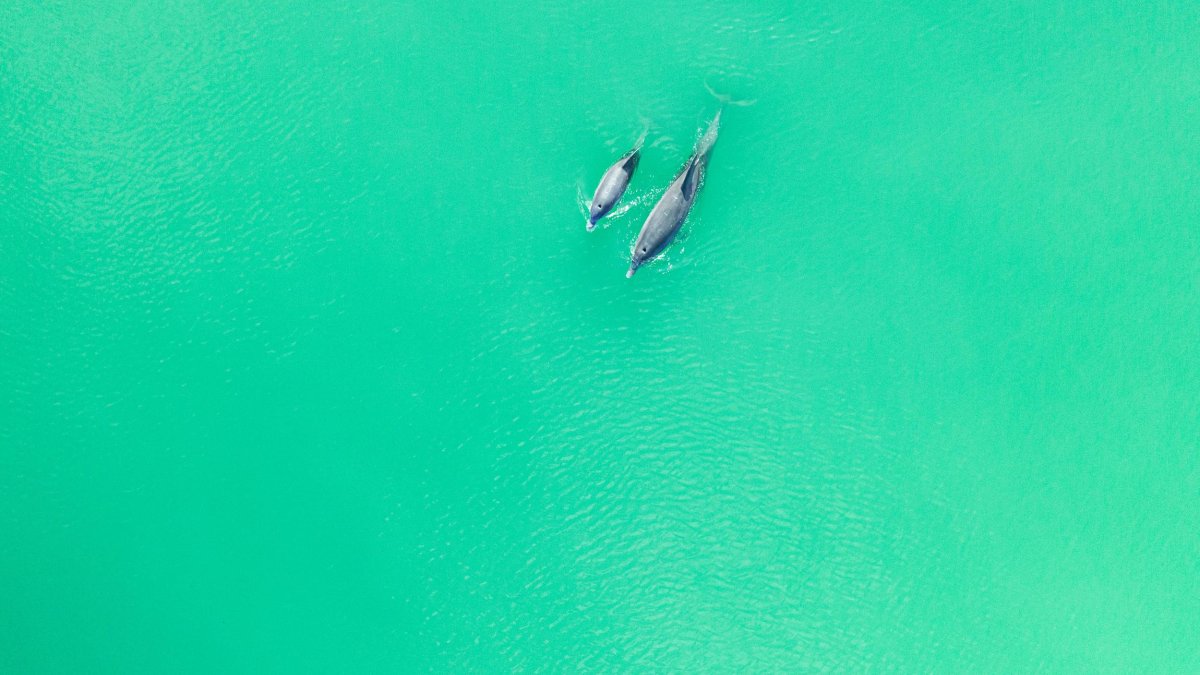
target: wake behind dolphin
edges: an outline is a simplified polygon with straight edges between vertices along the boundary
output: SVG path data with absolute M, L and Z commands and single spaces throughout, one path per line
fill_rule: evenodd
M 718 136 L 721 112 L 719 110 L 698 143 L 693 153 L 667 189 L 647 218 L 632 249 L 630 266 L 626 277 L 630 279 L 641 265 L 661 254 L 674 238 L 693 206 L 697 192 L 703 180 L 707 164 Z

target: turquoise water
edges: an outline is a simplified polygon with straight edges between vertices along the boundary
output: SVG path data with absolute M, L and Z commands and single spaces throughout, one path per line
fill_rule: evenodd
M 787 3 L 501 3 L 10 3 L 0 10 L 0 666 L 5 672 L 503 672 L 507 671 L 1200 672 L 1200 388 L 1199 8 L 1191 3 L 1006 3 L 890 5 L 857 1 L 797 7 Z M 697 208 L 667 257 L 625 280 L 629 248 L 645 216 L 718 106 L 704 83 L 755 105 L 728 108 Z M 584 232 L 586 197 L 647 123 L 648 143 L 622 213 Z

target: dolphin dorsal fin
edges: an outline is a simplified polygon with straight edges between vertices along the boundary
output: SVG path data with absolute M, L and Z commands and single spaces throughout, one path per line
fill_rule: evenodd
M 622 168 L 631 176 L 637 167 L 640 159 L 640 147 L 636 147 L 627 154 L 625 158 L 621 163 Z
M 694 195 L 696 189 L 696 185 L 698 170 L 698 161 L 694 157 L 689 164 L 684 180 L 681 186 L 681 191 L 684 196 L 689 199 Z

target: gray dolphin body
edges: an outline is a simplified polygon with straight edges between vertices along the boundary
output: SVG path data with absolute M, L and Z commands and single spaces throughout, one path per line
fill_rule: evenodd
M 603 176 L 595 192 L 590 209 L 590 213 L 587 225 L 587 230 L 592 231 L 599 220 L 609 213 L 623 195 L 640 160 L 640 148 L 640 144 L 630 151 L 610 167 Z
M 709 157 L 717 138 L 721 113 L 719 111 L 708 127 L 692 155 L 648 216 L 631 251 L 631 260 L 627 278 L 631 277 L 642 264 L 661 254 L 671 242 L 684 222 L 694 203 L 698 189 L 703 179 Z

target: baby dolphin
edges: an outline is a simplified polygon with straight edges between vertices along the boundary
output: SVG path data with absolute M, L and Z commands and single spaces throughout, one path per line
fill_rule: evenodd
M 719 111 L 712 121 L 689 159 L 646 219 L 631 252 L 631 262 L 626 278 L 632 277 L 640 265 L 659 255 L 669 245 L 685 220 L 693 204 L 705 171 L 711 151 L 716 142 L 721 112 Z
M 610 212 L 623 195 L 639 163 L 642 144 L 645 137 L 645 132 L 633 148 L 609 168 L 603 176 L 596 190 L 591 204 L 589 218 L 587 224 L 587 231 L 592 231 L 595 227 L 597 222 Z

